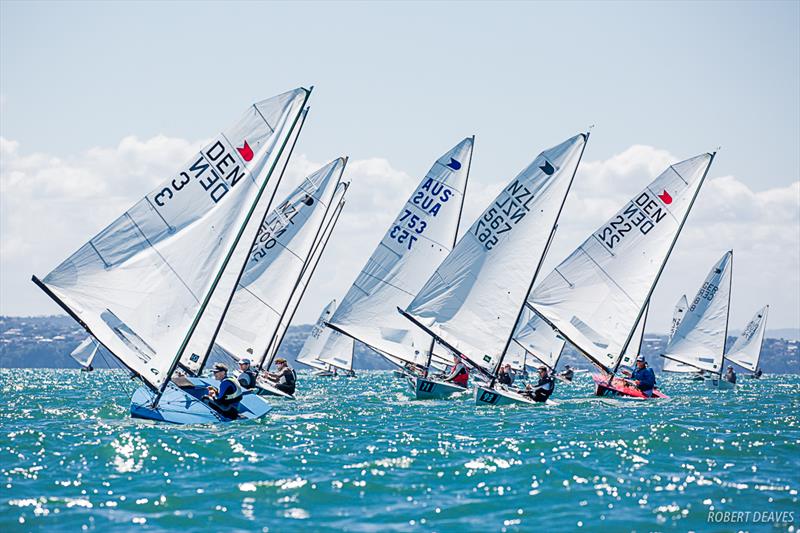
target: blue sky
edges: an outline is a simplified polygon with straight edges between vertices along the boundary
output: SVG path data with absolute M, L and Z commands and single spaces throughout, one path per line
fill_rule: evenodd
M 196 142 L 214 135 L 252 102 L 300 85 L 315 85 L 311 114 L 298 149 L 305 161 L 321 164 L 345 153 L 356 161 L 384 161 L 387 181 L 362 179 L 362 183 L 399 191 L 411 189 L 437 156 L 466 135 L 477 134 L 472 175 L 477 196 L 469 199 L 467 212 L 479 212 L 497 190 L 542 150 L 595 123 L 585 161 L 609 165 L 636 145 L 647 146 L 628 167 L 649 168 L 642 158 L 682 159 L 723 146 L 709 176 L 735 180 L 718 186 L 745 187 L 750 193 L 747 211 L 786 209 L 784 218 L 755 221 L 762 231 L 747 236 L 748 224 L 713 232 L 700 214 L 696 225 L 710 231 L 689 241 L 707 244 L 708 252 L 699 256 L 688 247 L 665 274 L 664 302 L 655 314 L 655 329 L 663 329 L 682 282 L 692 294 L 714 260 L 731 246 L 746 248 L 755 239 L 783 230 L 787 257 L 765 275 L 760 263 L 774 260 L 764 248 L 742 256 L 750 265 L 736 270 L 741 304 L 732 316 L 744 324 L 765 299 L 775 301 L 770 327 L 797 327 L 800 320 L 800 282 L 796 273 L 800 244 L 796 190 L 800 166 L 800 2 L 449 3 L 155 3 L 4 2 L 0 3 L 0 135 L 15 148 L 4 152 L 4 195 L 18 195 L 3 202 L 3 241 L 11 242 L 10 227 L 36 228 L 25 242 L 39 252 L 9 246 L 2 256 L 2 313 L 48 313 L 57 311 L 27 280 L 30 273 L 44 274 L 110 220 L 70 218 L 75 231 L 57 236 L 44 220 L 23 224 L 12 218 L 74 204 L 41 203 L 34 188 L 24 210 L 16 215 L 23 193 L 19 172 L 37 175 L 31 157 L 50 167 L 49 180 L 57 179 L 58 161 L 74 169 L 88 164 L 87 152 L 96 148 L 113 150 L 129 135 L 143 142 L 158 136 Z M 299 317 L 310 322 L 328 298 L 344 292 L 361 264 L 334 266 L 302 311 Z M 617 165 L 619 183 L 611 174 L 605 188 L 627 199 L 653 176 L 639 175 L 627 189 L 627 167 Z M 736 201 L 719 206 L 706 218 L 738 218 Z M 586 235 L 577 225 L 560 247 L 560 259 Z M 370 192 L 364 185 L 360 204 L 347 207 L 371 217 Z M 342 236 L 325 260 L 339 264 L 347 244 Z M 118 190 L 130 204 L 150 188 Z M 362 228 L 363 239 L 376 244 L 383 229 Z M 605 220 L 599 217 L 584 221 L 589 232 Z M 344 235 L 358 235 L 358 217 L 352 217 L 353 227 Z M 583 189 L 583 198 L 604 190 Z M 106 175 L 112 188 L 116 175 Z

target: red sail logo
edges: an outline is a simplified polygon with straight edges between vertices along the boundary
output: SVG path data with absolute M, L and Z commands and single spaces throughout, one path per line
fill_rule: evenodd
M 668 205 L 672 203 L 672 197 L 665 189 L 662 194 L 657 196 L 662 200 L 664 204 Z
M 247 162 L 251 161 L 254 155 L 253 151 L 249 145 L 245 139 L 243 147 L 239 148 L 237 146 L 237 150 L 244 160 Z

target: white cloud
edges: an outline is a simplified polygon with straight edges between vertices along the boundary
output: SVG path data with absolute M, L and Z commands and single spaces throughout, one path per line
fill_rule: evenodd
M 0 138 L 0 308 L 4 314 L 40 314 L 57 312 L 57 308 L 28 281 L 31 273 L 43 275 L 195 153 L 202 142 L 156 136 L 148 141 L 126 136 L 116 147 L 93 148 L 73 158 L 61 159 L 41 153 L 28 152 L 14 140 Z M 800 317 L 800 182 L 758 192 L 733 176 L 714 177 L 713 169 L 654 296 L 651 331 L 664 329 L 671 315 L 671 307 L 683 291 L 693 294 L 712 264 L 726 249 L 735 248 L 732 330 L 741 327 L 764 302 L 773 304 L 769 327 L 797 327 Z M 352 181 L 347 206 L 297 316 L 297 322 L 312 322 L 325 302 L 342 297 L 404 201 L 423 176 L 410 176 L 381 157 L 350 161 L 344 177 Z M 579 170 L 544 271 L 550 269 L 651 179 L 678 158 L 666 151 L 638 144 L 604 161 L 585 161 Z M 488 182 L 472 175 L 463 220 L 462 232 L 512 176 Z M 291 163 L 281 191 L 288 191 L 298 179 L 325 164 L 298 153 Z M 437 154 L 422 154 L 432 161 Z

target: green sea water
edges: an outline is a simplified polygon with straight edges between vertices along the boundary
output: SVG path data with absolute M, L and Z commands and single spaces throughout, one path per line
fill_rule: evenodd
M 274 410 L 264 420 L 218 426 L 176 427 L 129 419 L 129 396 L 136 384 L 117 371 L 1 370 L 3 393 L 0 409 L 0 531 L 156 530 L 373 531 L 688 531 L 795 531 L 800 524 L 800 377 L 769 375 L 759 381 L 742 379 L 737 391 L 712 391 L 680 378 L 662 376 L 660 383 L 672 399 L 647 403 L 593 398 L 590 379 L 585 373 L 575 384 L 557 387 L 558 406 L 516 407 L 476 407 L 471 394 L 440 401 L 413 401 L 407 386 L 388 372 L 363 373 L 355 379 L 302 377 L 297 402 L 273 400 Z

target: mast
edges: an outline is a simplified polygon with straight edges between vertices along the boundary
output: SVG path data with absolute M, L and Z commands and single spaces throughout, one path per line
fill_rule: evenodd
M 591 132 L 584 133 L 584 142 L 578 160 L 555 218 L 546 244 L 535 270 L 524 299 L 518 311 L 516 320 L 498 360 L 493 369 L 491 375 L 496 376 L 512 340 L 525 307 L 530 293 L 534 286 L 548 252 L 558 226 L 558 222 L 581 161 Z M 495 378 L 493 376 L 490 386 L 494 385 Z
M 195 375 L 201 375 L 210 356 L 222 325 L 224 323 L 226 316 L 242 277 L 247 267 L 249 258 L 242 265 L 234 285 L 234 289 L 228 297 L 220 318 L 215 328 L 207 349 L 204 355 L 203 361 Z M 297 134 L 295 135 L 290 147 L 282 169 L 278 177 L 278 183 L 281 182 L 300 135 L 310 108 L 305 108 L 301 113 L 301 117 L 297 129 Z M 256 231 L 249 249 L 252 250 L 260 235 L 260 230 L 266 219 L 272 213 L 272 206 L 278 187 L 276 186 L 273 190 L 272 196 L 269 201 L 259 224 L 259 231 Z
M 244 221 L 237 234 L 212 284 L 195 316 L 189 329 L 174 357 L 166 374 L 167 378 L 160 387 L 152 403 L 153 407 L 157 406 L 160 399 L 170 382 L 179 361 L 198 325 L 201 317 L 210 301 L 223 274 L 246 228 L 269 181 L 265 179 L 249 209 Z M 283 141 L 280 150 L 275 159 L 269 172 L 270 177 L 275 169 L 294 129 L 300 117 L 303 113 L 303 109 L 314 87 L 310 87 L 305 93 L 301 110 L 294 119 L 289 134 Z
M 309 280 L 302 288 L 298 302 L 298 306 L 305 292 L 322 255 L 329 239 L 338 220 L 340 214 L 345 203 L 344 194 L 337 206 L 334 214 L 323 233 L 322 238 L 317 247 L 310 254 L 308 260 L 308 266 L 304 268 L 299 279 L 301 279 L 310 265 L 312 271 L 309 275 Z M 290 316 L 286 327 L 280 337 L 276 338 L 274 342 L 267 346 L 259 361 L 258 368 L 270 368 L 276 352 L 286 334 L 289 325 L 293 319 L 297 309 L 297 305 Z M 272 346 L 275 346 L 275 351 L 265 367 L 263 364 Z M 313 260 L 316 251 L 322 247 L 317 258 Z M 345 183 L 345 194 L 349 184 Z
M 460 206 L 455 229 L 451 246 L 451 250 L 454 248 L 458 240 L 458 235 L 463 213 L 463 208 L 466 196 L 467 188 L 469 180 L 469 174 L 471 170 L 472 157 L 474 152 L 474 148 L 475 134 L 472 137 L 472 147 L 470 151 L 468 165 L 464 183 L 464 189 L 462 193 L 462 198 Z M 429 351 L 425 366 L 425 375 L 427 376 L 430 367 L 436 340 L 434 337 L 432 337 Z
M 728 307 L 727 305 L 725 331 L 723 341 L 722 353 L 722 357 L 720 369 L 720 377 L 722 377 L 724 367 L 725 363 L 725 357 L 727 341 L 729 321 L 730 311 L 730 306 L 732 290 L 733 266 L 733 249 L 730 250 L 731 255 L 730 268 L 731 270 L 729 278 Z M 763 336 L 762 341 L 763 343 Z
M 623 345 L 612 372 L 608 379 L 610 380 L 617 373 L 623 356 L 629 345 L 635 332 L 636 326 L 641 319 L 660 278 L 667 262 L 682 231 L 682 230 L 705 180 L 716 155 L 716 152 L 712 152 L 706 168 L 703 174 L 687 209 L 686 214 L 680 224 L 674 238 L 645 299 L 626 341 Z

